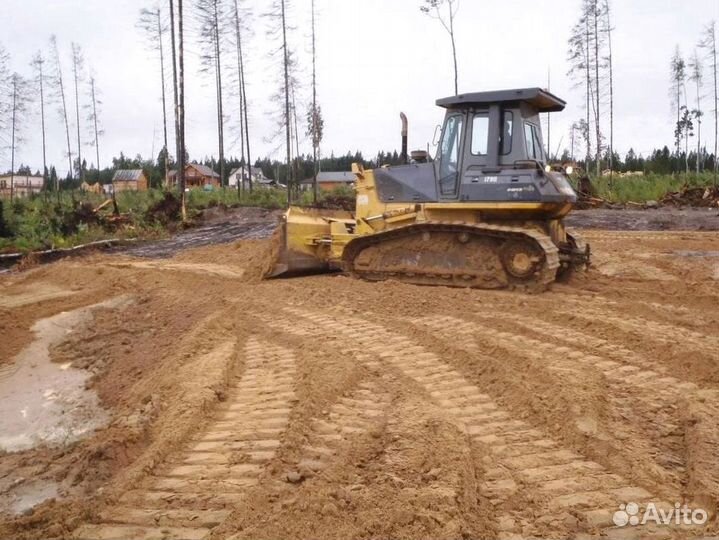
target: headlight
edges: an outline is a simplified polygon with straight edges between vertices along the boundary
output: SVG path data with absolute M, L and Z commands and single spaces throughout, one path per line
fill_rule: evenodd
M 547 172 L 551 172 L 552 171 L 552 167 L 550 165 L 546 165 L 545 167 L 545 171 Z
M 567 175 L 571 175 L 574 171 L 572 166 L 568 166 L 565 170 L 565 171 Z

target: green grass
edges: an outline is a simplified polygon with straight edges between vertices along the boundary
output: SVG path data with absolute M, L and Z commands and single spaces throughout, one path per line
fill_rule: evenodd
M 620 177 L 615 175 L 611 186 L 608 177 L 591 179 L 597 196 L 614 203 L 658 201 L 669 192 L 679 191 L 684 187 L 705 187 L 713 185 L 713 175 L 709 173 L 704 173 L 700 175 L 693 174 L 685 175 L 656 175 L 650 174 L 643 176 Z
M 91 217 L 89 210 L 96 208 L 107 199 L 100 195 L 77 192 L 61 192 L 59 197 L 55 194 L 43 194 L 27 198 L 18 198 L 13 201 L 1 200 L 2 210 L 0 217 L 0 252 L 26 252 L 45 249 L 68 247 L 106 238 L 143 238 L 160 236 L 179 225 L 179 219 L 159 223 L 148 214 L 148 210 L 165 197 L 164 190 L 154 189 L 143 192 L 125 191 L 117 194 L 116 199 L 119 212 L 127 216 L 127 222 L 118 228 L 111 228 L 100 223 L 83 222 L 82 216 Z M 287 203 L 287 192 L 274 189 L 257 189 L 250 193 L 228 188 L 210 191 L 194 190 L 187 193 L 187 213 L 190 220 L 195 220 L 204 209 L 215 207 L 235 208 L 243 206 L 276 209 L 284 208 Z M 338 199 L 354 200 L 354 191 L 344 188 L 322 195 L 323 200 L 334 201 Z M 312 192 L 303 192 L 293 204 L 308 205 L 312 203 Z M 106 216 L 112 212 L 112 206 L 108 206 L 100 213 Z

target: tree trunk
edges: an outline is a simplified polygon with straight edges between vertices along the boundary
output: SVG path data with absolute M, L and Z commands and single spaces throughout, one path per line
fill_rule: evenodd
M 181 193 L 182 218 L 184 222 L 187 218 L 186 209 L 185 179 L 185 122 L 184 99 L 184 42 L 183 19 L 183 0 L 178 0 L 178 61 L 179 65 L 178 88 L 179 99 L 178 108 L 179 125 L 180 147 L 180 151 L 178 175 Z
M 169 0 L 170 21 L 171 29 L 171 50 L 173 78 L 174 110 L 175 128 L 176 164 L 177 168 L 175 179 L 178 189 L 180 185 L 180 163 L 182 153 L 181 148 L 179 109 L 178 84 L 177 54 L 175 28 L 174 5 L 174 0 Z M 184 189 L 182 189 L 180 197 L 183 198 Z
M 609 160 L 610 178 L 609 180 L 610 188 L 613 184 L 613 170 L 614 166 L 613 162 L 614 122 L 614 95 L 613 72 L 613 55 L 611 35 L 612 34 L 611 23 L 611 18 L 609 4 L 609 0 L 607 0 L 605 4 L 606 14 L 606 21 L 608 44 L 608 63 L 609 73 L 610 111 L 610 131 L 609 154 Z
M 455 39 L 454 30 L 454 22 L 453 3 L 449 1 L 448 5 L 450 14 L 449 20 L 450 24 L 450 34 L 452 47 L 454 68 L 454 81 L 455 95 L 458 95 L 458 71 L 457 56 Z
M 93 116 L 95 137 L 96 159 L 96 164 L 98 172 L 98 183 L 100 180 L 100 173 L 101 169 L 100 165 L 99 148 L 99 137 L 98 120 L 96 102 L 95 86 L 95 82 L 94 78 L 91 78 L 91 91 L 93 111 Z
M 701 108 L 700 85 L 700 78 L 697 78 L 696 83 L 697 112 L 696 119 L 697 117 L 697 145 L 696 166 L 696 170 L 697 174 L 700 174 L 701 154 Z
M 585 129 L 587 133 L 585 138 L 587 147 L 586 149 L 585 168 L 586 173 L 588 176 L 591 157 L 591 147 L 589 135 L 590 131 L 590 112 L 591 108 L 590 97 L 592 92 L 591 87 L 591 81 L 589 57 L 590 39 L 588 12 L 585 17 L 585 38 L 586 42 L 585 49 L 586 90 L 586 125 Z
M 595 86 L 596 90 L 595 95 L 595 123 L 596 145 L 596 174 L 598 178 L 601 176 L 601 139 L 600 116 L 600 87 L 599 64 L 599 43 L 600 43 L 598 27 L 598 0 L 593 0 L 594 35 L 594 50 Z
M 46 132 L 45 119 L 44 96 L 44 80 L 43 65 L 44 61 L 41 55 L 38 55 L 37 62 L 39 74 L 39 87 L 40 101 L 42 141 L 43 171 L 43 184 L 47 190 L 48 174 L 46 156 Z
M 240 101 L 240 134 L 241 150 L 240 173 L 240 178 L 237 184 L 238 194 L 242 192 L 247 164 L 245 156 L 244 110 L 243 85 L 242 53 L 241 42 L 241 29 L 240 24 L 238 0 L 234 0 L 235 29 L 236 35 L 237 68 L 238 80 L 238 93 Z M 247 175 L 248 179 L 251 171 L 247 170 Z
M 714 92 L 715 141 L 714 144 L 714 186 L 717 187 L 717 173 L 719 169 L 719 162 L 717 154 L 719 138 L 719 89 L 717 75 L 717 55 L 716 32 L 716 23 L 712 22 L 711 39 L 711 47 L 713 74 Z
M 286 31 L 286 23 L 285 0 L 281 0 L 281 15 L 283 43 L 283 49 L 285 108 L 285 117 L 287 173 L 287 177 L 288 207 L 291 203 L 291 195 L 292 183 L 290 178 L 292 165 L 291 160 L 291 136 L 290 131 L 291 127 L 290 118 L 289 76 L 289 61 L 287 40 Z
M 78 178 L 81 182 L 84 177 L 84 173 L 82 163 L 80 125 L 79 93 L 80 61 L 81 63 L 79 46 L 72 42 L 73 71 L 75 95 L 76 113 L 76 118 L 78 157 Z
M 215 66 L 216 74 L 217 96 L 218 132 L 220 185 L 224 188 L 225 178 L 224 141 L 224 125 L 223 110 L 222 87 L 221 50 L 219 27 L 219 15 L 217 9 L 217 0 L 213 4 L 213 17 L 214 29 L 213 27 L 215 50 Z
M 312 121 L 313 155 L 313 201 L 316 205 L 319 197 L 317 179 L 318 174 L 317 167 L 317 158 L 319 141 L 318 140 L 318 128 L 317 124 L 318 120 L 317 109 L 316 74 L 316 38 L 315 15 L 315 0 L 312 0 L 311 7 L 312 55 Z
M 14 198 L 14 185 L 15 163 L 16 130 L 17 116 L 18 91 L 17 84 L 17 74 L 12 79 L 12 113 L 11 144 L 11 164 L 10 195 L 11 202 Z
M 66 97 L 60 59 L 56 41 L 53 36 L 52 41 L 56 63 L 57 77 L 57 81 L 60 91 L 61 103 L 65 130 L 68 158 L 68 163 L 69 167 L 68 172 L 68 176 L 73 176 L 73 170 L 69 124 L 68 114 L 66 102 Z M 58 190 L 59 188 L 59 176 L 58 178 Z
M 163 150 L 164 156 L 164 182 L 166 189 L 169 187 L 169 167 L 168 144 L 167 122 L 166 105 L 166 92 L 165 79 L 164 56 L 164 50 L 162 36 L 161 10 L 158 6 L 157 11 L 158 36 L 161 70 L 161 85 L 163 120 L 163 136 L 164 146 Z

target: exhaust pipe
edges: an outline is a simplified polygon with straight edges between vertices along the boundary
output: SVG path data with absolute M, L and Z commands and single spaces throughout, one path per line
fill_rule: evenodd
M 400 111 L 400 116 L 402 123 L 402 129 L 401 133 L 402 139 L 402 147 L 401 158 L 404 164 L 408 164 L 408 120 L 406 114 Z

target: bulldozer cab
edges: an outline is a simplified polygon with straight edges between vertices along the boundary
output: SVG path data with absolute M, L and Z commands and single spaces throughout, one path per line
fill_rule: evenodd
M 546 170 L 547 159 L 543 143 L 539 113 L 564 110 L 565 102 L 549 92 L 536 88 L 465 94 L 437 100 L 437 105 L 447 110 L 435 160 L 431 163 L 384 168 L 377 171 L 376 177 L 378 192 L 383 202 L 437 202 L 453 200 L 463 202 L 533 202 L 565 204 L 576 201 L 576 195 L 563 172 Z

